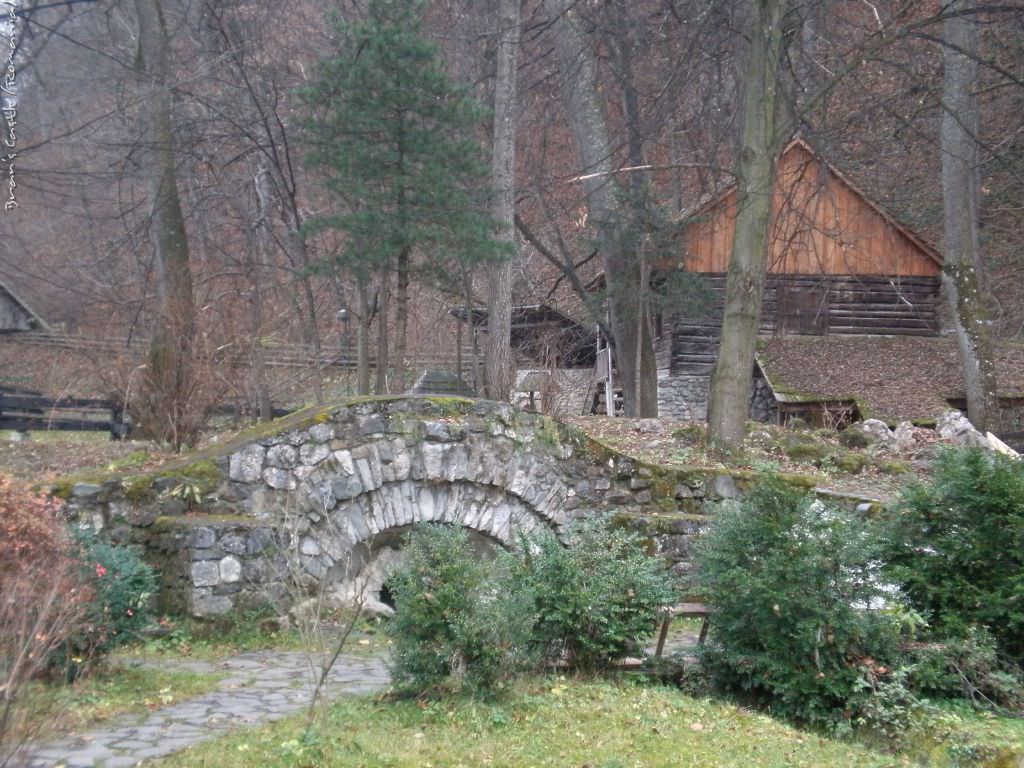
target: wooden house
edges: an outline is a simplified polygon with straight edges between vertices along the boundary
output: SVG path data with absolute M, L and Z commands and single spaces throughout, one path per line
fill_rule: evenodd
M 936 337 L 939 329 L 938 316 L 941 258 L 933 247 L 882 209 L 802 139 L 794 139 L 781 154 L 773 197 L 772 230 L 760 331 L 767 336 L 860 334 Z M 708 382 L 717 352 L 721 315 L 720 300 L 707 313 L 688 313 L 684 307 L 663 322 L 658 342 L 660 415 L 668 418 L 705 417 Z M 682 217 L 683 265 L 688 271 L 702 274 L 718 296 L 722 294 L 732 246 L 736 212 L 736 190 L 734 186 Z M 771 398 L 763 379 L 756 382 L 752 400 L 752 416 L 771 419 Z

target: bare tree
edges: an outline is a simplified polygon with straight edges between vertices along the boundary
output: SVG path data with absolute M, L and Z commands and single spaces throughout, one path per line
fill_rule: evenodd
M 709 432 L 715 440 L 727 446 L 742 444 L 752 378 L 757 335 L 762 305 L 771 227 L 772 197 L 778 158 L 785 137 L 778 119 L 782 100 L 779 82 L 785 47 L 784 21 L 789 5 L 788 0 L 755 0 L 751 5 L 748 29 L 749 45 L 744 66 L 744 92 L 740 151 L 737 166 L 737 194 L 735 228 L 727 277 L 719 356 L 713 372 L 709 400 Z
M 500 0 L 498 10 L 497 70 L 494 97 L 492 168 L 494 191 L 493 215 L 499 227 L 497 238 L 513 247 L 515 242 L 515 175 L 517 94 L 516 69 L 520 30 L 520 0 Z M 488 265 L 488 342 L 486 351 L 485 390 L 488 397 L 495 400 L 508 400 L 514 383 L 515 371 L 511 348 L 511 319 L 513 262 L 511 258 Z
M 943 286 L 954 318 L 967 398 L 968 417 L 981 430 L 995 426 L 998 410 L 995 370 L 985 297 L 981 293 L 983 265 L 979 240 L 979 218 L 980 168 L 978 103 L 975 94 L 978 84 L 978 38 L 975 0 L 952 0 L 948 8 L 949 14 L 944 23 L 944 65 L 941 134 L 942 162 L 942 193 L 945 225 Z
M 583 173 L 580 178 L 584 188 L 589 214 L 603 262 L 616 362 L 624 396 L 624 411 L 626 416 L 657 416 L 657 376 L 652 339 L 643 313 L 643 291 L 638 289 L 643 278 L 641 264 L 625 245 L 630 240 L 629 213 L 625 210 L 623 191 L 616 180 L 612 147 L 601 105 L 596 65 L 593 54 L 578 26 L 577 11 L 564 0 L 547 0 L 546 8 L 552 20 L 563 98 Z
M 136 65 L 141 86 L 145 89 L 146 157 L 144 167 L 148 182 L 151 221 L 150 234 L 155 256 L 159 305 L 148 361 L 145 419 L 155 438 L 171 441 L 176 447 L 193 442 L 198 424 L 187 424 L 192 417 L 187 411 L 196 405 L 189 402 L 193 385 L 193 346 L 195 331 L 195 312 L 187 235 L 177 183 L 169 85 L 169 41 L 160 0 L 136 0 L 139 33 Z

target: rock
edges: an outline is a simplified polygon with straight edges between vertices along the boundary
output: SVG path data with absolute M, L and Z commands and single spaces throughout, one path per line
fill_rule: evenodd
M 384 418 L 375 414 L 360 417 L 358 423 L 358 433 L 363 436 L 386 433 L 388 429 L 388 423 Z
M 896 438 L 885 422 L 877 419 L 868 419 L 852 426 L 848 429 L 858 428 L 876 444 L 886 448 L 893 448 L 896 444 Z
M 327 423 L 318 423 L 310 427 L 308 431 L 311 441 L 318 443 L 328 443 L 334 436 L 334 428 L 333 424 Z
M 300 544 L 300 551 L 303 555 L 312 556 L 319 555 L 321 552 L 321 548 L 317 541 L 310 537 L 304 537 Z
M 220 546 L 225 552 L 236 555 L 241 555 L 246 553 L 246 542 L 242 537 L 235 534 L 228 534 L 221 539 Z
M 315 465 L 325 460 L 330 454 L 330 450 L 327 445 L 320 443 L 307 443 L 301 447 L 299 453 L 300 461 L 305 465 Z
M 940 415 L 936 423 L 936 432 L 940 437 L 950 440 L 954 445 L 979 447 L 991 450 L 991 446 L 988 440 L 975 428 L 964 414 L 957 410 L 949 410 Z
M 71 490 L 71 496 L 77 499 L 90 499 L 94 498 L 100 494 L 102 490 L 102 486 L 98 484 L 81 482 L 74 484 Z
M 449 442 L 463 439 L 465 432 L 464 428 L 460 425 L 454 425 L 440 421 L 427 421 L 423 423 L 424 437 L 427 441 L 444 442 Z
M 231 455 L 229 462 L 229 476 L 232 481 L 249 483 L 258 481 L 261 476 L 265 450 L 260 444 L 252 444 Z
M 1014 458 L 1019 458 L 1020 454 L 1016 450 L 1009 446 L 991 432 L 986 432 L 986 438 L 992 450 Z
M 377 599 L 370 598 L 366 600 L 362 608 L 361 615 L 366 619 L 387 618 L 393 616 L 396 611 L 391 606 Z
M 220 580 L 225 583 L 233 583 L 237 582 L 241 579 L 242 571 L 242 567 L 240 561 L 232 555 L 228 555 L 219 561 L 219 572 Z
M 189 538 L 189 547 L 196 549 L 200 549 L 213 547 L 216 542 L 216 533 L 212 528 L 206 527 L 197 527 L 193 529 Z
M 213 595 L 211 590 L 207 590 L 195 589 L 192 594 L 192 612 L 196 617 L 216 616 L 228 613 L 233 608 L 233 603 L 230 597 Z
M 656 418 L 644 418 L 637 421 L 634 426 L 635 431 L 642 434 L 661 434 L 664 428 L 662 422 Z
M 733 499 L 741 497 L 741 493 L 733 477 L 729 475 L 718 475 L 714 478 L 713 487 L 714 494 L 723 499 Z
M 263 478 L 267 485 L 274 489 L 281 490 L 294 490 L 297 484 L 293 474 L 287 470 L 275 467 L 267 467 L 263 473 Z
M 199 587 L 209 587 L 220 583 L 220 569 L 217 561 L 197 561 L 192 563 L 191 570 L 191 579 L 194 586 Z
M 268 466 L 286 469 L 290 469 L 296 466 L 297 460 L 297 451 L 290 445 L 283 444 L 274 446 L 267 450 L 266 459 Z
M 897 426 L 894 432 L 895 446 L 896 450 L 903 452 L 911 450 L 916 445 L 916 430 L 910 421 L 902 421 Z
M 336 500 L 348 500 L 356 497 L 363 493 L 363 486 L 358 475 L 353 475 L 349 476 L 341 476 L 334 478 L 331 482 L 331 489 Z

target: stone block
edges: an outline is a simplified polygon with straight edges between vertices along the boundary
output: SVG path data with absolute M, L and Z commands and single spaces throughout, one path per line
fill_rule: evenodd
M 232 583 L 237 582 L 241 579 L 242 571 L 242 566 L 240 561 L 233 555 L 229 555 L 219 560 L 219 571 L 220 581 L 226 583 Z
M 247 483 L 255 482 L 260 479 L 266 450 L 260 444 L 252 444 L 231 455 L 229 462 L 229 476 L 232 481 Z
M 360 435 L 364 435 L 382 434 L 388 432 L 388 423 L 385 418 L 377 414 L 372 414 L 359 417 L 358 422 L 358 431 Z
M 71 491 L 71 495 L 75 500 L 93 499 L 100 495 L 102 488 L 100 484 L 82 482 L 73 484 Z
M 210 560 L 193 562 L 191 566 L 191 580 L 194 586 L 199 587 L 209 587 L 220 583 L 220 571 L 218 562 Z
M 286 469 L 290 469 L 296 466 L 297 462 L 297 452 L 293 446 L 284 444 L 274 446 L 267 450 L 266 459 L 267 466 Z
M 227 534 L 221 538 L 219 544 L 221 549 L 227 553 L 235 555 L 241 555 L 246 553 L 246 543 L 242 536 L 234 534 Z
M 356 497 L 364 492 L 363 485 L 358 475 L 344 475 L 334 478 L 331 482 L 331 489 L 334 496 L 337 500 L 348 500 Z
M 212 528 L 203 526 L 193 528 L 188 540 L 189 546 L 196 548 L 208 548 L 213 546 L 216 542 L 216 531 Z
M 226 614 L 232 609 L 233 603 L 230 597 L 221 595 L 214 595 L 211 589 L 200 590 L 192 590 L 191 603 L 191 608 L 193 615 L 200 617 L 214 616 Z
M 211 547 L 207 548 L 191 548 L 188 550 L 189 558 L 194 561 L 209 560 L 217 560 L 224 556 L 224 551 L 219 547 Z
M 267 485 L 274 489 L 281 490 L 294 490 L 297 485 L 296 479 L 289 470 L 276 467 L 267 467 L 263 473 L 263 478 Z
M 328 446 L 321 443 L 306 443 L 300 448 L 299 455 L 301 463 L 308 466 L 312 466 L 318 464 L 323 461 L 331 454 Z
M 312 426 L 308 429 L 309 437 L 313 442 L 322 444 L 332 440 L 335 434 L 334 424 L 328 423 L 319 423 Z
M 250 532 L 246 541 L 246 554 L 251 555 L 260 553 L 270 545 L 274 538 L 271 529 L 267 528 L 256 528 Z

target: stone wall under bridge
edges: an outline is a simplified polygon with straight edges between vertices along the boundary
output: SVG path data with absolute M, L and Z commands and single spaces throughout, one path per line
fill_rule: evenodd
M 430 397 L 366 399 L 302 411 L 246 432 L 219 449 L 204 452 L 156 473 L 99 478 L 58 487 L 74 515 L 100 529 L 114 541 L 140 545 L 162 574 L 162 607 L 204 617 L 257 607 L 284 597 L 284 575 L 299 568 L 307 581 L 345 579 L 363 568 L 375 568 L 376 588 L 395 559 L 402 533 L 418 522 L 457 524 L 496 544 L 514 547 L 519 533 L 545 527 L 559 535 L 574 517 L 605 512 L 649 532 L 658 550 L 679 570 L 687 570 L 692 541 L 707 523 L 707 502 L 739 494 L 750 476 L 667 470 L 639 463 L 592 441 L 576 428 L 496 402 Z

